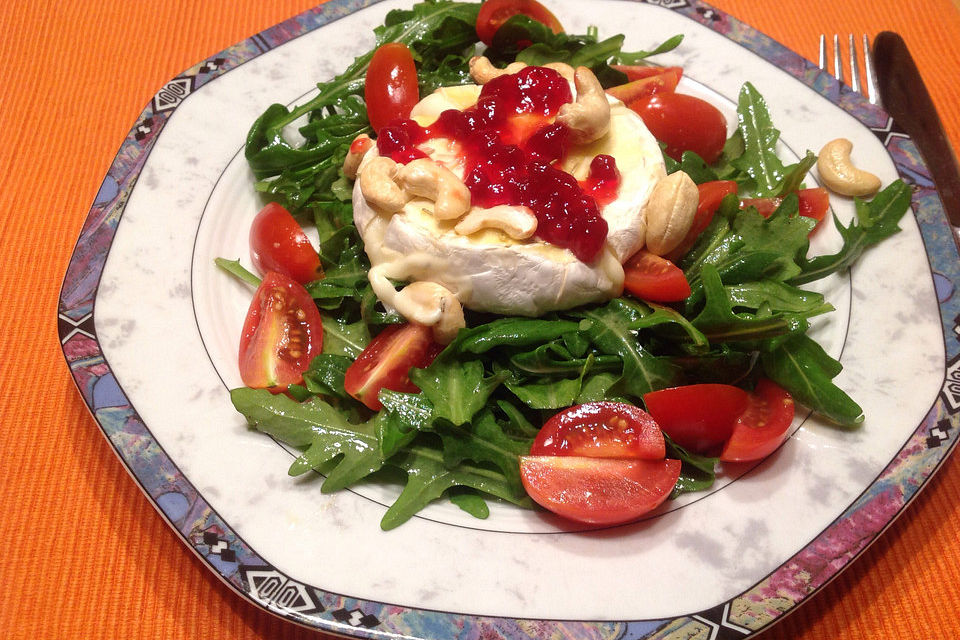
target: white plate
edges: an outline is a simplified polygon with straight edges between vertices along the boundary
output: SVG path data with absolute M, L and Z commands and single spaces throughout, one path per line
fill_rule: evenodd
M 571 33 L 597 24 L 602 36 L 627 33 L 625 51 L 648 48 L 679 32 L 686 35 L 683 46 L 656 61 L 685 67 L 684 91 L 708 95 L 732 121 L 739 88 L 749 79 L 765 98 L 781 135 L 783 156 L 796 157 L 840 136 L 854 140 L 857 162 L 889 182 L 901 176 L 915 186 L 914 208 L 901 225 L 903 231 L 866 254 L 850 273 L 819 285 L 838 310 L 816 327 L 816 337 L 845 367 L 837 382 L 863 406 L 868 419 L 858 430 L 840 430 L 803 415 L 785 446 L 757 467 L 726 472 L 711 492 L 687 495 L 640 524 L 587 533 L 566 531 L 538 513 L 495 505 L 488 520 L 475 520 L 451 505 L 436 504 L 390 533 L 377 526 L 397 487 L 376 486 L 324 496 L 314 481 L 286 477 L 291 453 L 248 427 L 229 402 L 227 389 L 241 385 L 236 368 L 237 343 L 251 291 L 213 267 L 213 257 L 247 258 L 247 229 L 259 206 L 241 148 L 250 123 L 270 104 L 302 102 L 317 80 L 329 79 L 373 45 L 372 29 L 398 1 L 357 8 L 357 2 L 332 1 L 203 61 L 166 85 L 138 120 L 103 184 L 67 273 L 60 301 L 61 337 L 73 374 L 96 419 L 133 475 L 187 544 L 242 595 L 291 620 L 337 633 L 425 638 L 497 634 L 502 637 L 656 637 L 724 625 L 748 634 L 769 624 L 823 585 L 889 525 L 955 446 L 958 398 L 948 380 L 959 349 L 955 339 L 957 254 L 938 199 L 911 141 L 898 133 L 886 114 L 839 87 L 810 63 L 722 13 L 698 4 L 663 2 L 662 6 L 610 0 L 589 3 L 557 0 L 550 5 Z M 836 230 L 824 229 L 815 236 L 814 252 L 838 246 Z M 835 197 L 834 210 L 846 222 L 852 215 L 852 204 Z

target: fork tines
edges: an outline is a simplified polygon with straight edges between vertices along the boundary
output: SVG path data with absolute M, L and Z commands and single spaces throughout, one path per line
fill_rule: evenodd
M 869 38 L 866 34 L 862 35 L 863 71 L 864 83 L 861 85 L 858 48 L 853 34 L 849 34 L 847 48 L 849 69 L 851 78 L 848 84 L 855 92 L 860 92 L 867 96 L 870 104 L 879 104 L 879 98 L 876 86 L 875 73 L 873 67 L 872 56 Z M 844 82 L 844 75 L 840 39 L 838 35 L 833 34 L 833 75 L 840 83 Z M 827 64 L 827 39 L 825 34 L 821 34 L 819 41 L 819 68 L 825 71 L 829 71 Z

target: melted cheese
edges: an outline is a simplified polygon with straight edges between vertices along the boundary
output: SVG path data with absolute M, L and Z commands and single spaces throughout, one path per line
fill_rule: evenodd
M 536 239 L 516 240 L 499 231 L 486 229 L 463 237 L 452 230 L 457 221 L 441 221 L 432 216 L 433 202 L 422 198 L 412 198 L 402 210 L 392 215 L 380 213 L 367 203 L 356 183 L 353 196 L 355 221 L 372 264 L 370 280 L 380 300 L 391 307 L 397 294 L 389 280 L 437 282 L 455 294 L 465 308 L 508 315 L 538 316 L 549 311 L 569 308 L 616 297 L 622 292 L 624 275 L 621 263 L 642 247 L 646 228 L 644 208 L 655 183 L 666 174 L 660 148 L 639 117 L 620 102 L 611 98 L 611 119 L 609 133 L 594 143 L 571 149 L 561 167 L 579 179 L 587 177 L 591 160 L 600 153 L 614 156 L 621 175 L 617 198 L 600 210 L 608 225 L 608 237 L 600 255 L 590 264 L 579 261 L 570 251 Z M 423 126 L 431 124 L 446 108 L 465 109 L 475 104 L 481 88 L 475 85 L 442 88 L 420 101 L 410 116 Z M 433 160 L 446 166 L 461 178 L 464 173 L 464 160 L 455 141 L 435 138 L 420 146 Z M 377 153 L 374 147 L 365 157 L 359 170 Z

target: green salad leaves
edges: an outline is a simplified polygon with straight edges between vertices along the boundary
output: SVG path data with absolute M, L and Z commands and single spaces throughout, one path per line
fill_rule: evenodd
M 428 367 L 409 372 L 420 393 L 380 392 L 383 409 L 373 414 L 343 390 L 344 376 L 350 364 L 384 326 L 403 319 L 379 305 L 367 281 L 368 261 L 352 219 L 351 186 L 340 170 L 352 139 L 370 130 L 362 97 L 364 77 L 372 52 L 357 58 L 339 77 L 318 85 L 317 96 L 300 106 L 271 105 L 251 127 L 244 152 L 265 199 L 278 201 L 295 214 L 312 218 L 320 233 L 320 257 L 327 276 L 307 286 L 323 316 L 324 348 L 289 397 L 246 388 L 232 390 L 230 399 L 252 426 L 298 450 L 289 474 L 321 473 L 322 492 L 331 492 L 376 478 L 397 478 L 403 489 L 380 523 L 385 530 L 398 525 L 444 495 L 471 515 L 487 517 L 487 498 L 532 507 L 521 485 L 518 468 L 541 424 L 559 409 L 582 402 L 616 400 L 641 405 L 644 393 L 671 386 L 701 382 L 750 383 L 756 376 L 767 376 L 788 390 L 798 402 L 839 425 L 851 427 L 864 419 L 859 405 L 832 382 L 842 367 L 806 334 L 811 319 L 833 310 L 821 295 L 800 286 L 848 268 L 864 250 L 896 232 L 911 199 L 908 187 L 898 180 L 869 201 L 856 200 L 856 218 L 846 226 L 834 220 L 844 242 L 837 254 L 808 257 L 808 235 L 815 223 L 799 214 L 796 191 L 817 158 L 811 152 L 794 165 L 785 165 L 774 151 L 779 136 L 761 95 L 747 82 L 737 101 L 738 127 L 715 166 L 688 152 L 679 163 L 667 159 L 668 172 L 683 169 L 698 183 L 717 179 L 736 180 L 742 194 L 783 199 L 768 218 L 729 195 L 692 249 L 679 261 L 693 292 L 683 305 L 661 306 L 626 297 L 536 318 L 496 317 L 467 313 L 467 325 Z M 417 62 L 422 96 L 439 86 L 470 82 L 466 61 L 477 52 L 476 20 L 479 4 L 435 0 L 391 12 L 376 32 L 376 43 L 401 42 L 410 46 Z M 632 64 L 681 44 L 678 36 L 646 52 L 622 52 L 623 35 L 600 40 L 593 29 L 585 35 L 555 34 L 530 18 L 515 16 L 502 27 L 485 55 L 500 65 L 517 59 L 532 64 L 560 61 L 591 67 L 607 87 L 627 80 L 612 64 Z M 705 489 L 714 481 L 715 459 L 691 454 L 669 441 L 667 454 L 684 462 L 674 494 Z M 237 263 L 223 261 L 220 266 L 248 282 L 258 281 Z M 304 142 L 291 144 L 282 132 L 296 122 Z

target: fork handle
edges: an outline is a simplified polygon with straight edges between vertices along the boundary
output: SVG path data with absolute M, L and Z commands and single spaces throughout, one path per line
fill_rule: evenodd
M 874 62 L 881 99 L 886 110 L 914 141 L 924 158 L 937 188 L 948 219 L 953 226 L 960 227 L 960 168 L 935 107 L 916 66 L 902 37 L 895 32 L 883 31 L 874 40 Z

